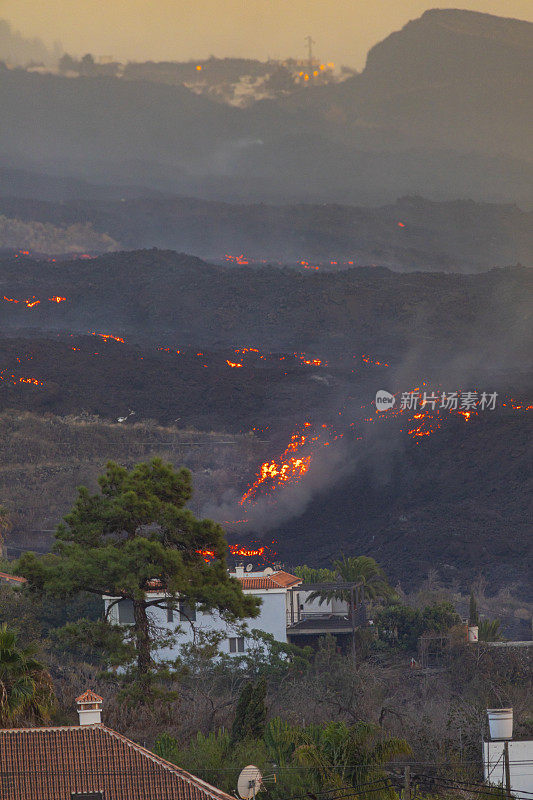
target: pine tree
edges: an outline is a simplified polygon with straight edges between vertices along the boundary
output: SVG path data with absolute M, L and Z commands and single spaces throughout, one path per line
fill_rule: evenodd
M 238 581 L 229 576 L 226 566 L 227 545 L 222 527 L 210 520 L 199 520 L 184 506 L 192 495 L 191 474 L 185 469 L 177 470 L 157 458 L 148 463 L 140 463 L 130 471 L 111 461 L 98 480 L 100 492 L 94 495 L 82 486 L 73 508 L 56 531 L 55 553 L 39 557 L 32 553 L 22 555 L 17 568 L 19 573 L 27 578 L 30 589 L 64 599 L 82 592 L 111 597 L 117 602 L 127 600 L 132 603 L 134 623 L 131 627 L 135 648 L 136 667 L 134 677 L 141 697 L 147 693 L 157 669 L 152 656 L 155 635 L 148 612 L 151 607 L 175 608 L 179 600 L 203 611 L 215 609 L 231 620 L 257 616 L 259 604 L 256 598 L 244 595 Z M 155 599 L 147 592 L 150 582 L 157 580 L 166 592 L 165 600 Z M 203 553 L 208 550 L 214 557 L 207 562 Z

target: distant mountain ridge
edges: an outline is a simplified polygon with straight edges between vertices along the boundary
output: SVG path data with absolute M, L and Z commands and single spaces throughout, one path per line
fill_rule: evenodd
M 533 120 L 530 100 L 533 89 L 533 23 L 468 11 L 435 9 L 426 12 L 369 50 L 364 72 L 327 91 L 319 90 L 308 95 L 306 104 L 327 118 L 342 117 L 347 126 L 347 138 L 371 146 L 370 133 L 374 138 L 376 148 L 385 147 L 400 149 L 411 146 L 454 149 L 495 155 L 504 152 L 514 157 L 531 160 L 532 149 L 531 124 Z M 304 96 L 301 92 L 294 102 L 302 103 Z
M 494 202 L 528 202 L 533 180 L 531 149 L 533 72 L 532 63 L 533 24 L 473 12 L 436 10 L 427 12 L 371 49 L 364 72 L 339 84 L 295 92 L 285 99 L 258 102 L 246 109 L 231 108 L 196 95 L 184 87 L 109 78 L 69 78 L 4 70 L 0 76 L 0 106 L 11 123 L 0 131 L 0 151 L 16 161 L 30 158 L 52 172 L 59 164 L 63 174 L 103 183 L 140 184 L 175 194 L 191 194 L 215 199 L 361 203 L 383 203 L 405 194 L 424 194 L 434 199 L 468 198 Z

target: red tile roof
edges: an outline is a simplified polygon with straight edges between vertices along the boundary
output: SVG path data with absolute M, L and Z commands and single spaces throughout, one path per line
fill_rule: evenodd
M 270 578 L 281 586 L 288 587 L 296 585 L 302 583 L 302 579 L 285 571 L 281 570 L 270 575 Z
M 255 577 L 247 576 L 242 576 L 238 577 L 243 589 L 251 590 L 258 589 L 274 589 L 287 588 L 302 582 L 300 578 L 284 571 L 280 571 L 264 576 L 259 576 Z
M 227 794 L 159 757 L 102 724 L 83 726 L 0 730 L 0 795 L 3 800 L 67 800 L 73 792 L 103 791 L 106 800 L 206 800 L 235 800 Z
M 102 703 L 104 699 L 89 689 L 80 696 L 76 698 L 76 703 Z
M 264 577 L 245 577 L 237 577 L 244 590 L 271 589 L 279 589 L 283 587 L 273 581 L 270 576 Z

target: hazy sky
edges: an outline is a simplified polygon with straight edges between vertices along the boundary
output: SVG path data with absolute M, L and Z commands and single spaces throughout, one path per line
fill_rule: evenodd
M 305 53 L 304 37 L 310 34 L 316 42 L 315 52 L 321 59 L 362 68 L 369 47 L 431 7 L 457 7 L 533 21 L 533 0 L 458 0 L 454 3 L 423 0 L 0 0 L 0 15 L 27 37 L 40 36 L 48 45 L 59 39 L 66 50 L 77 56 L 89 52 L 100 55 L 112 55 L 119 59 L 185 60 L 191 58 L 239 56 L 260 58 L 303 57 Z

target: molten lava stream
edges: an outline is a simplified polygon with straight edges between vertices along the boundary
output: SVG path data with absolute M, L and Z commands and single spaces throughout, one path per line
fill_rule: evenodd
M 319 441 L 321 434 L 311 436 L 309 429 L 312 424 L 308 422 L 304 424 L 304 432 L 294 432 L 287 446 L 281 455 L 273 460 L 264 462 L 261 466 L 255 480 L 244 494 L 239 502 L 241 506 L 252 502 L 256 499 L 259 492 L 269 494 L 287 484 L 298 483 L 309 469 L 312 459 L 312 453 L 308 451 L 310 446 L 315 444 Z M 320 443 L 324 446 L 329 446 L 330 441 Z M 302 448 L 305 448 L 305 454 L 301 453 Z

